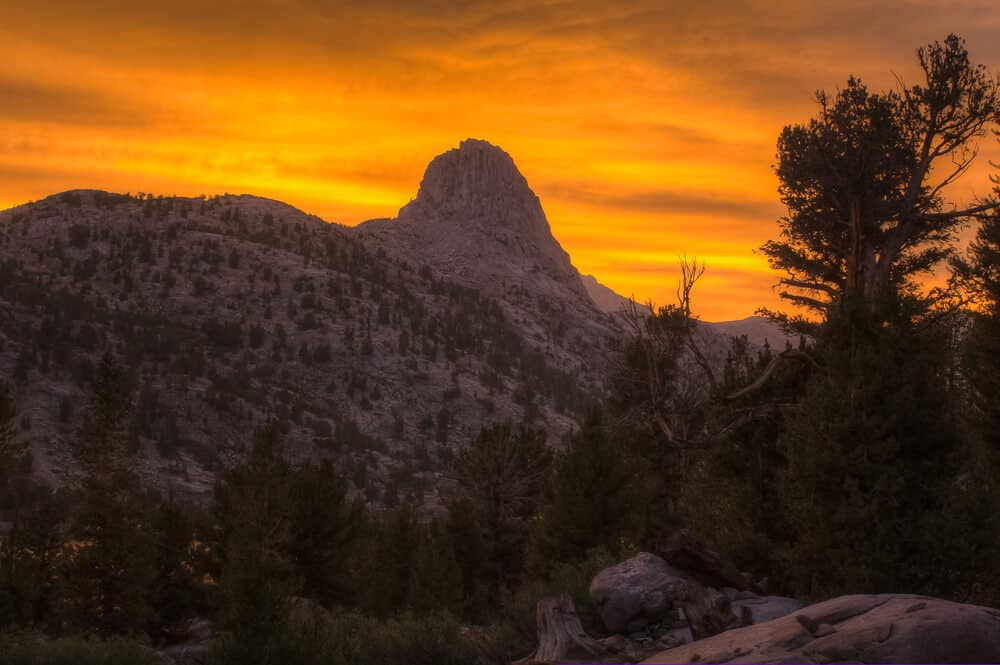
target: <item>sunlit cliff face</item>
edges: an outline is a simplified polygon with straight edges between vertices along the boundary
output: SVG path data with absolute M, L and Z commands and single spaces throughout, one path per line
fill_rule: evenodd
M 485 138 L 509 151 L 542 201 L 552 228 L 579 268 L 621 292 L 662 302 L 672 298 L 678 255 L 696 256 L 709 264 L 696 304 L 705 319 L 739 318 L 774 302 L 774 276 L 753 249 L 773 235 L 780 209 L 772 167 L 775 140 L 782 126 L 813 115 L 812 93 L 859 74 L 875 88 L 894 85 L 893 72 L 915 81 L 913 48 L 953 31 L 964 36 L 976 61 L 1000 66 L 1000 13 L 989 0 L 946 3 L 896 0 L 884 3 L 723 2 L 455 2 L 327 2 L 322 0 L 219 2 L 6 2 L 0 13 L 0 209 L 72 187 L 187 195 L 244 192 L 274 197 L 346 225 L 394 213 L 414 195 L 426 162 L 467 136 Z M 989 191 L 987 158 L 1000 156 L 990 140 L 980 164 L 953 192 L 961 201 Z

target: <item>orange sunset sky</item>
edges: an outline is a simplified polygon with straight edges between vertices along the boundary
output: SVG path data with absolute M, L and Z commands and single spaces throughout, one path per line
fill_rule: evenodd
M 678 254 L 695 255 L 709 264 L 695 307 L 708 320 L 740 318 L 773 301 L 776 276 L 753 250 L 776 232 L 775 219 L 782 214 L 772 169 L 776 138 L 783 125 L 807 120 L 816 111 L 812 93 L 819 88 L 834 89 L 854 72 L 876 89 L 916 80 L 914 48 L 954 31 L 967 39 L 972 58 L 996 71 L 1000 64 L 1000 7 L 995 0 L 840 2 L 702 0 L 697 2 L 432 1 L 372 0 L 356 3 L 304 0 L 79 2 L 0 0 L 0 209 L 74 187 L 184 195 L 250 193 L 280 199 L 329 220 L 352 225 L 369 218 L 391 216 L 414 195 L 427 161 L 467 137 L 485 138 L 509 151 L 542 201 L 554 233 L 579 267 L 620 292 L 662 302 L 672 297 Z M 990 192 L 988 159 L 1000 160 L 997 142 L 988 138 L 977 166 L 952 192 L 958 202 Z

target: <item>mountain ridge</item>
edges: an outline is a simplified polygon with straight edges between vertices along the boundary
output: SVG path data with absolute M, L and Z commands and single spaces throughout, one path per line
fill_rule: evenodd
M 136 400 L 128 430 L 147 486 L 188 496 L 206 496 L 219 472 L 239 459 L 263 416 L 278 417 L 293 462 L 335 456 L 354 493 L 389 506 L 405 495 L 437 506 L 447 497 L 447 481 L 436 475 L 486 421 L 511 420 L 541 426 L 555 446 L 576 426 L 575 415 L 587 402 L 601 398 L 611 362 L 611 340 L 623 335 L 620 319 L 598 311 L 571 259 L 552 234 L 540 202 L 507 153 L 483 141 L 466 141 L 431 162 L 415 199 L 401 208 L 399 217 L 350 227 L 328 222 L 279 201 L 245 194 L 206 198 L 135 196 L 92 190 L 70 190 L 0 212 L 0 373 L 13 379 L 21 434 L 31 441 L 36 475 L 55 485 L 63 482 L 74 466 L 72 449 L 86 403 L 88 382 L 101 352 L 111 351 L 125 362 Z
M 448 482 L 434 476 L 485 421 L 525 421 L 543 428 L 554 446 L 575 426 L 574 413 L 586 400 L 600 397 L 606 350 L 590 335 L 581 334 L 555 301 L 539 319 L 539 300 L 526 293 L 500 301 L 447 278 L 415 257 L 395 257 L 361 242 L 355 229 L 329 223 L 281 202 L 248 195 L 195 198 L 118 195 L 96 190 L 70 190 L 0 212 L 0 372 L 13 379 L 20 434 L 31 442 L 35 475 L 57 485 L 73 473 L 72 447 L 86 403 L 88 382 L 101 351 L 110 350 L 125 363 L 136 400 L 128 430 L 146 486 L 185 496 L 206 496 L 218 472 L 240 458 L 262 416 L 270 414 L 280 418 L 290 460 L 299 461 L 335 456 L 354 493 L 388 506 L 405 494 L 433 506 L 444 500 Z

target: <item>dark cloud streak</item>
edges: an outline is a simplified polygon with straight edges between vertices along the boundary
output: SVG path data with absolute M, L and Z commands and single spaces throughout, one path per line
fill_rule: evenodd
M 758 201 L 733 198 L 723 191 L 717 194 L 686 192 L 670 189 L 607 193 L 570 183 L 540 183 L 538 189 L 545 192 L 547 198 L 555 198 L 610 210 L 637 212 L 647 212 L 654 214 L 698 215 L 716 218 L 756 219 L 777 217 L 781 211 L 780 205 L 774 201 Z
M 130 99 L 126 99 L 100 91 L 83 88 L 71 88 L 9 78 L 5 78 L 0 70 L 0 117 L 9 120 L 18 120 L 111 128 L 137 128 L 150 126 L 150 109 Z

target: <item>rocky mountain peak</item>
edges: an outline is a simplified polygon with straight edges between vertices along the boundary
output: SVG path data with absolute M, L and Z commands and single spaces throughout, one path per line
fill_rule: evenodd
M 553 235 L 539 200 L 509 154 L 496 145 L 477 139 L 465 139 L 459 146 L 435 157 L 427 167 L 416 197 L 401 209 L 396 220 L 371 220 L 361 225 L 362 236 L 376 239 L 380 247 L 412 259 L 418 257 L 451 279 L 498 295 L 512 288 L 529 288 L 534 292 L 569 291 L 574 299 L 583 298 L 589 303 L 578 274 L 569 257 Z
M 428 213 L 471 220 L 483 219 L 495 223 L 506 223 L 519 230 L 529 232 L 538 227 L 548 228 L 538 197 L 533 193 L 509 154 L 499 147 L 481 139 L 465 139 L 458 147 L 435 157 L 425 171 L 416 199 L 402 209 L 400 218 L 415 214 L 424 215 Z

